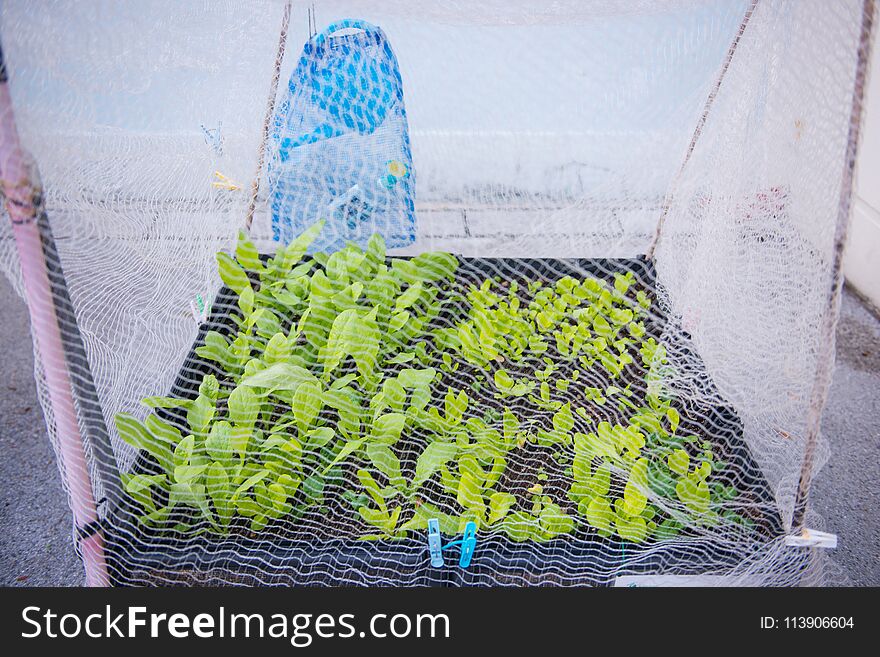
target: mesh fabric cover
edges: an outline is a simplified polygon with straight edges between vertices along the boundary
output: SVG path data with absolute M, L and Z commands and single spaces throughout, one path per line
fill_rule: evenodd
M 712 521 L 686 511 L 689 490 L 635 483 L 659 519 L 683 517 L 681 531 L 633 539 L 599 530 L 575 502 L 574 439 L 555 451 L 527 440 L 508 451 L 497 490 L 514 496 L 512 510 L 527 515 L 556 504 L 565 511 L 567 531 L 521 541 L 483 517 L 471 566 L 431 568 L 424 530 L 378 537 L 357 509 L 364 471 L 386 487 L 388 475 L 364 452 L 355 452 L 326 485 L 320 503 L 307 506 L 301 487 L 291 500 L 306 510 L 260 528 L 218 533 L 188 505 L 188 527 L 178 527 L 178 515 L 145 528 L 129 476 L 154 472 L 155 463 L 119 437 L 117 417 L 158 418 L 186 435 L 192 430 L 185 412 L 143 406 L 151 395 L 195 399 L 207 373 L 218 372 L 225 395 L 238 384 L 197 354 L 211 330 L 233 338 L 241 304 L 218 274 L 217 252 L 234 253 L 258 161 L 283 2 L 178 3 L 152 0 L 138 3 L 5 2 L 0 9 L 0 30 L 19 132 L 39 169 L 56 310 L 67 346 L 74 404 L 108 546 L 108 583 L 561 585 L 612 584 L 622 575 L 688 575 L 707 583 L 783 585 L 824 582 L 834 566 L 812 549 L 787 547 L 805 462 L 820 468 L 828 448 L 809 444 L 827 391 L 840 241 L 845 232 L 870 24 L 863 0 L 619 2 L 315 2 L 318 23 L 347 29 L 310 36 L 305 6 L 294 4 L 278 102 L 250 238 L 266 256 L 320 218 L 328 220 L 312 251 L 334 251 L 351 238 L 363 248 L 373 230 L 385 236 L 391 261 L 442 250 L 456 255 L 457 271 L 437 294 L 462 294 L 430 326 L 457 329 L 473 317 L 468 292 L 486 283 L 507 301 L 519 294 L 527 308 L 531 284 L 565 291 L 570 276 L 585 291 L 594 277 L 611 295 L 619 275 L 632 282 L 624 296 L 634 309 L 637 289 L 651 302 L 639 321 L 666 353 L 655 368 L 632 346 L 633 366 L 613 382 L 599 364 L 583 367 L 576 382 L 551 389 L 551 401 L 572 405 L 571 434 L 597 434 L 600 421 L 626 428 L 632 416 L 586 390 L 661 389 L 678 413 L 691 464 L 711 459 L 713 492 Z M 463 421 L 497 427 L 505 405 L 537 435 L 569 424 L 540 399 L 543 358 L 475 366 L 457 351 L 448 365 L 438 361 L 426 407 L 443 411 L 449 388 L 470 395 Z M 409 423 L 392 449 L 408 479 L 432 437 Z M 421 499 L 445 517 L 465 518 L 465 510 L 435 472 Z M 46 350 L 35 340 L 38 390 L 63 477 L 67 471 L 40 354 Z M 18 256 L 8 220 L 0 223 L 0 267 L 23 293 Z M 545 405 L 503 397 L 494 376 L 505 367 Z M 613 466 L 607 498 L 624 499 L 631 471 Z M 416 517 L 418 504 L 397 497 L 402 523 Z M 268 424 L 246 456 L 260 462 Z M 285 332 L 303 318 L 298 310 L 279 319 Z M 46 303 L 32 307 L 33 322 L 47 321 Z M 663 465 L 670 455 L 645 449 L 646 458 Z M 385 363 L 382 376 L 397 376 L 405 365 Z M 808 510 L 806 526 L 821 530 L 823 521 Z M 373 88 L 389 99 L 369 108 Z M 215 139 L 206 140 L 200 126 L 219 127 Z M 228 418 L 222 394 L 216 419 Z M 370 440 L 365 428 L 349 438 Z

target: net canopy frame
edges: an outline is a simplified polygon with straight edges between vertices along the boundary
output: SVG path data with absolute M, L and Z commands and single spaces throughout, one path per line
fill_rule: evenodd
M 90 583 L 568 585 L 621 583 L 634 576 L 681 576 L 687 583 L 768 584 L 822 583 L 833 569 L 817 548 L 833 541 L 808 505 L 810 482 L 828 456 L 819 424 L 831 379 L 845 245 L 876 6 L 872 0 L 614 2 L 283 2 L 180 4 L 158 0 L 141 3 L 5 3 L 0 11 L 0 162 L 6 219 L 0 225 L 0 266 L 29 304 L 39 397 L 73 514 L 76 541 Z M 320 207 L 304 237 L 279 242 L 278 213 Z M 413 240 L 396 243 L 391 227 L 402 216 L 413 220 Z M 247 346 L 240 365 L 228 365 L 237 338 Z M 322 94 L 346 104 L 341 116 L 325 106 Z M 441 544 L 462 545 L 459 566 Z M 335 229 L 332 253 L 315 248 Z M 319 136 L 291 142 L 284 129 Z

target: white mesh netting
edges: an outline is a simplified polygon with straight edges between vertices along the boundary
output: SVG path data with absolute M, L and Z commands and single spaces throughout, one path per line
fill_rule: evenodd
M 873 6 L 863 1 L 617 2 L 327 2 L 280 2 L 2 3 L 0 33 L 18 135 L 36 165 L 20 168 L 8 131 L 1 136 L 7 194 L 32 171 L 32 221 L 1 223 L 0 266 L 31 304 L 39 392 L 80 536 L 101 528 L 92 581 L 119 584 L 611 584 L 624 575 L 689 575 L 707 583 L 786 584 L 823 582 L 826 565 L 812 549 L 787 545 L 786 536 L 822 525 L 805 507 L 810 475 L 825 459 L 817 425 L 830 373 L 841 238 L 845 231 Z M 428 536 L 432 519 L 448 549 L 432 555 Z M 30 260 L 36 253 L 49 265 L 45 286 Z M 476 547 L 466 562 L 469 529 L 476 530 Z

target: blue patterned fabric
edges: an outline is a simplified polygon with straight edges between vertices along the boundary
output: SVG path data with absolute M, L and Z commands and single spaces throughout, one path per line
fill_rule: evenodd
M 382 233 L 389 248 L 403 246 L 415 240 L 415 221 L 413 200 L 414 178 L 401 78 L 395 56 L 382 30 L 362 20 L 344 20 L 330 25 L 307 42 L 291 77 L 287 93 L 276 112 L 273 136 L 275 153 L 268 166 L 274 240 L 286 243 L 320 218 L 327 220 L 323 232 L 313 245 L 312 251 L 331 251 L 350 241 L 363 245 L 373 232 Z

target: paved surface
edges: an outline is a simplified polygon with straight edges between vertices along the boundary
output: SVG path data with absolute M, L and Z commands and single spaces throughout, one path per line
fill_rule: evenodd
M 0 274 L 0 306 L 3 315 L 0 330 L 0 492 L 0 585 L 73 585 L 83 583 L 81 564 L 73 552 L 70 515 L 36 395 L 27 314 L 23 302 L 16 296 L 5 277 Z M 880 461 L 880 322 L 849 291 L 845 294 L 837 343 L 838 363 L 822 428 L 832 442 L 832 458 L 814 482 L 812 504 L 826 520 L 828 529 L 838 534 L 840 546 L 833 556 L 852 585 L 880 585 Z
M 842 569 L 852 586 L 880 586 L 880 321 L 848 290 L 843 302 L 837 336 L 835 373 L 823 421 L 823 433 L 831 443 L 832 454 L 829 461 L 815 478 L 811 493 L 811 504 L 825 520 L 828 531 L 838 534 L 839 544 L 832 557 Z
M 26 306 L 13 290 L 5 276 L 0 272 L 0 386 L 0 585 L 59 586 L 83 584 L 83 568 L 73 549 L 71 513 L 63 489 L 53 450 L 47 437 L 45 423 L 37 397 L 33 371 L 33 354 Z

